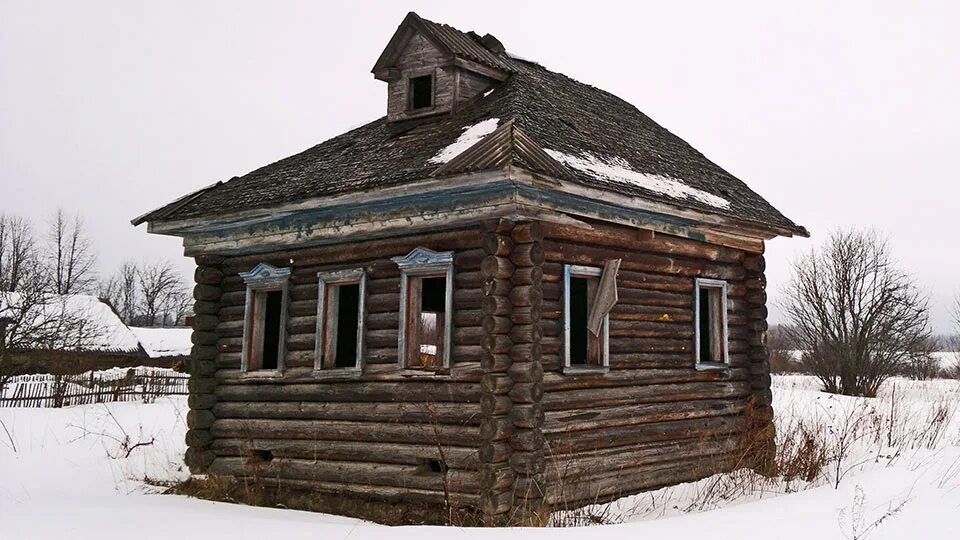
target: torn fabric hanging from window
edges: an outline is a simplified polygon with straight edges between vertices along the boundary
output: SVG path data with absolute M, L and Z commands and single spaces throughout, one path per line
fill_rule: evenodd
M 587 323 L 588 330 L 595 336 L 599 336 L 603 325 L 604 319 L 618 300 L 617 286 L 616 283 L 617 276 L 622 259 L 613 259 L 605 262 L 599 285 L 593 299 Z

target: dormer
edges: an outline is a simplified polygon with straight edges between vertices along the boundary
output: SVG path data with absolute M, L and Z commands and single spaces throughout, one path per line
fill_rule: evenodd
M 405 17 L 372 70 L 375 77 L 388 83 L 387 115 L 390 122 L 452 112 L 465 103 L 477 98 L 498 82 L 506 80 L 512 70 L 503 46 L 496 38 L 488 34 L 482 37 L 473 32 L 462 32 L 451 27 L 426 20 L 411 12 Z

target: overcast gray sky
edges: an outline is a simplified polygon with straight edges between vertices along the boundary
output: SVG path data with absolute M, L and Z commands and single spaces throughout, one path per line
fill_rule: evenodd
M 767 249 L 771 300 L 789 276 L 789 261 L 839 226 L 872 227 L 888 235 L 898 258 L 932 296 L 935 327 L 946 331 L 948 303 L 960 289 L 960 253 L 956 240 L 960 195 L 956 159 L 960 121 L 960 34 L 955 27 L 960 14 L 955 2 L 718 2 L 448 2 L 441 1 L 353 2 L 49 2 L 0 0 L 0 209 L 43 221 L 58 207 L 82 214 L 99 249 L 101 270 L 107 272 L 125 259 L 173 258 L 189 269 L 178 239 L 154 236 L 128 225 L 131 218 L 211 182 L 228 179 L 304 149 L 385 113 L 385 86 L 368 72 L 407 10 L 462 29 L 495 34 L 510 51 L 625 98 L 745 182 L 813 234 L 812 240 L 776 239 Z

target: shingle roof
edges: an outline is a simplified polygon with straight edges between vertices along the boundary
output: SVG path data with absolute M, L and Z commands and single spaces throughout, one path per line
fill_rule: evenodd
M 392 123 L 384 117 L 326 141 L 304 151 L 231 180 L 214 185 L 139 218 L 135 222 L 209 216 L 352 192 L 365 192 L 426 178 L 442 166 L 429 161 L 477 122 L 497 118 L 501 127 L 507 122 L 569 169 L 569 178 L 586 186 L 676 206 L 772 226 L 806 236 L 806 230 L 787 218 L 745 184 L 627 102 L 607 92 L 579 82 L 534 63 L 499 54 L 495 56 L 510 65 L 512 75 L 492 92 L 450 114 Z M 627 182 L 596 163 L 632 174 Z M 472 37 L 449 27 L 428 23 L 449 29 L 467 40 Z
M 507 59 L 489 50 L 479 42 L 479 38 L 474 34 L 464 33 L 448 25 L 435 23 L 421 18 L 421 20 L 434 36 L 446 46 L 453 53 L 484 64 L 490 67 L 511 71 L 511 65 Z

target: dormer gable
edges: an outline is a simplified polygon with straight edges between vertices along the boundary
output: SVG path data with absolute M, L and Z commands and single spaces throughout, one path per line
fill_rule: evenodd
M 377 61 L 372 71 L 375 77 L 388 83 L 387 116 L 389 121 L 394 121 L 452 112 L 461 105 L 481 95 L 499 81 L 506 80 L 512 70 L 509 59 L 501 43 L 489 34 L 482 37 L 472 32 L 462 32 L 451 27 L 427 21 L 411 11 L 404 19 Z

